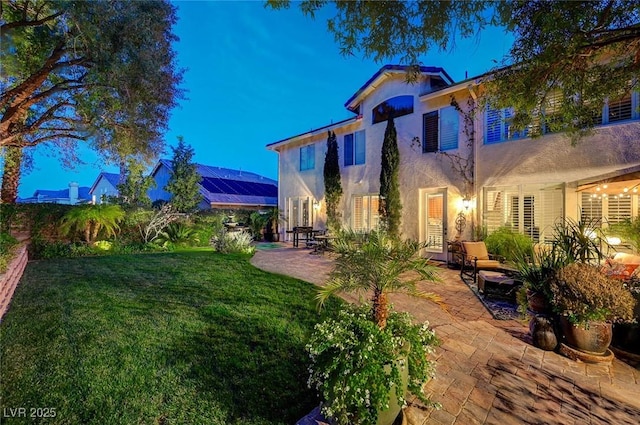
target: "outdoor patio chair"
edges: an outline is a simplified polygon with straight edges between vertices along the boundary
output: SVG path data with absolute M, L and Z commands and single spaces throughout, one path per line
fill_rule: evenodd
M 460 276 L 465 282 L 467 278 L 472 279 L 473 283 L 477 283 L 477 273 L 481 270 L 496 270 L 502 267 L 499 256 L 495 256 L 488 253 L 486 245 L 483 241 L 479 242 L 463 241 L 462 244 L 462 256 Z

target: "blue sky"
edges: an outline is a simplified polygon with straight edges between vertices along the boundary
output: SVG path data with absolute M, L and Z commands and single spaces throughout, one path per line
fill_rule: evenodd
M 274 11 L 263 7 L 263 1 L 176 1 L 179 21 L 174 31 L 180 39 L 175 46 L 180 66 L 186 68 L 183 85 L 187 91 L 186 97 L 174 111 L 165 138 L 167 145 L 175 145 L 180 134 L 195 149 L 195 162 L 250 171 L 277 179 L 277 155 L 265 149 L 266 144 L 353 116 L 344 107 L 344 102 L 353 94 L 385 63 L 399 63 L 393 60 L 378 64 L 359 55 L 344 58 L 327 29 L 326 21 L 332 11 L 323 11 L 313 20 L 303 16 L 294 2 L 289 10 Z M 478 39 L 457 40 L 455 51 L 442 53 L 435 50 L 422 58 L 423 65 L 443 67 L 455 81 L 481 74 L 491 69 L 508 51 L 512 38 L 496 28 L 483 31 Z M 33 171 L 23 176 L 19 189 L 19 197 L 29 197 L 37 189 L 64 189 L 73 180 L 84 186 L 91 186 L 101 170 L 117 173 L 117 167 L 102 164 L 94 153 L 87 149 L 79 150 L 85 164 L 72 170 L 64 170 L 56 158 L 48 156 L 46 148 L 36 148 Z M 171 157 L 169 146 L 163 157 Z

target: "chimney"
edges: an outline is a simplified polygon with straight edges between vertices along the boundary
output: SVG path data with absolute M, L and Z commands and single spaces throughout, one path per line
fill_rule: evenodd
M 73 205 L 77 203 L 78 201 L 78 190 L 79 184 L 76 182 L 70 182 L 69 185 L 69 203 Z

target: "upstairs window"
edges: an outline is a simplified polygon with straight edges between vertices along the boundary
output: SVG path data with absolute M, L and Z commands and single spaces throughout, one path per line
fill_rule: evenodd
M 372 109 L 372 125 L 381 122 L 386 121 L 391 117 L 395 118 L 414 113 L 413 96 L 409 95 L 403 95 L 391 98 L 379 104 Z
M 451 106 L 438 110 L 423 115 L 423 153 L 449 150 L 458 148 L 459 122 L 459 115 L 455 107 Z
M 366 156 L 366 146 L 365 131 L 363 130 L 357 132 L 345 135 L 344 138 L 344 166 L 365 164 Z
M 309 170 L 315 168 L 315 147 L 312 143 L 311 145 L 304 146 L 300 148 L 300 171 Z
M 528 136 L 528 132 L 527 129 L 519 131 L 513 130 L 511 127 L 511 119 L 513 116 L 513 111 L 511 108 L 495 109 L 488 106 L 485 115 L 485 144 L 489 144 L 496 143 L 508 140 L 524 138 Z
M 616 100 L 608 101 L 606 108 L 606 114 L 609 123 L 629 120 L 634 118 L 633 97 L 631 93 Z

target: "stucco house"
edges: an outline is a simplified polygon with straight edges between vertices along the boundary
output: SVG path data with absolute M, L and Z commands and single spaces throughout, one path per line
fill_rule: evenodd
M 26 198 L 19 198 L 17 202 L 20 203 L 47 203 L 66 204 L 71 205 L 87 203 L 91 202 L 91 197 L 89 193 L 90 187 L 80 187 L 78 183 L 72 181 L 67 189 L 55 190 L 45 190 L 39 189 L 35 191 L 32 197 Z
M 509 127 L 509 110 L 493 110 L 482 105 L 482 77 L 455 83 L 441 67 L 421 67 L 418 83 L 408 84 L 403 66 L 385 65 L 346 101 L 345 107 L 353 114 L 351 118 L 269 144 L 266 148 L 279 153 L 279 202 L 287 218 L 287 227 L 306 225 L 323 228 L 326 222 L 324 199 L 323 168 L 328 130 L 335 132 L 338 142 L 343 191 L 341 211 L 343 225 L 360 230 L 369 230 L 378 224 L 378 202 L 381 150 L 388 114 L 393 113 L 400 154 L 400 189 L 403 208 L 401 231 L 405 237 L 430 242 L 429 255 L 436 259 L 446 260 L 448 240 L 456 238 L 472 239 L 472 229 L 484 226 L 490 232 L 502 225 L 511 225 L 538 241 L 547 237 L 555 220 L 562 217 L 603 217 L 606 224 L 638 216 L 640 190 L 640 95 L 635 93 L 605 106 L 595 131 L 575 146 L 563 134 L 546 134 L 537 138 L 529 138 L 526 132 L 514 132 Z M 473 119 L 467 112 L 476 110 Z M 459 107 L 452 106 L 452 98 Z
M 117 197 L 119 194 L 117 187 L 120 177 L 119 173 L 113 173 L 101 172 L 91 187 L 89 191 L 93 203 L 102 203 L 109 197 Z
M 199 184 L 203 199 L 199 206 L 200 209 L 263 209 L 277 206 L 277 196 L 278 190 L 277 181 L 254 173 L 241 170 L 237 170 L 200 164 L 196 164 L 198 172 L 202 178 Z M 150 173 L 156 184 L 148 193 L 152 201 L 161 200 L 170 200 L 171 196 L 165 189 L 171 175 L 171 160 L 161 159 Z

